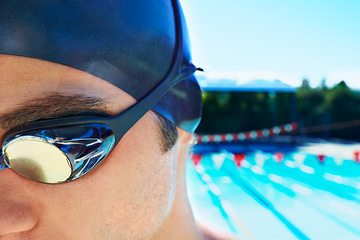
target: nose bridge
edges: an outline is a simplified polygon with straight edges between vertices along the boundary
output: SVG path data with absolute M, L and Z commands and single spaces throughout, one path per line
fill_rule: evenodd
M 29 192 L 23 186 L 17 187 L 20 183 L 14 179 L 16 173 L 9 169 L 6 169 L 0 172 L 0 238 L 8 234 L 14 234 L 31 230 L 36 226 L 38 219 L 34 202 L 31 201 L 31 196 L 29 196 Z

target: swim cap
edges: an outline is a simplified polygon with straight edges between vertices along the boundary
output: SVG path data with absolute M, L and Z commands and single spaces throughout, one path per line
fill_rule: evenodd
M 120 88 L 138 100 L 142 98 L 161 82 L 172 66 L 176 55 L 182 55 L 182 69 L 192 65 L 187 29 L 179 2 L 175 0 L 73 0 L 2 0 L 0 4 L 0 54 L 8 54 L 40 59 L 70 66 L 92 74 L 105 80 Z M 200 87 L 192 74 L 172 88 L 153 109 L 171 121 L 179 127 L 189 132 L 194 132 L 200 120 L 202 103 Z

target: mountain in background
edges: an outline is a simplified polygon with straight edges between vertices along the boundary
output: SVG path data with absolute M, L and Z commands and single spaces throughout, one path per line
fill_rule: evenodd
M 264 91 L 269 92 L 273 91 L 278 92 L 295 92 L 296 88 L 289 85 L 283 82 L 278 79 L 274 80 L 266 80 L 260 79 L 252 80 L 246 83 L 239 83 L 235 80 L 227 79 L 212 80 L 208 80 L 205 76 L 198 76 L 198 81 L 199 79 L 200 84 L 205 91 L 245 91 L 249 92 L 258 91 Z

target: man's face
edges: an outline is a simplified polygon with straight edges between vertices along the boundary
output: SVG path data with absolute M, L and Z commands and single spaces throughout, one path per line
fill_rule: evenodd
M 58 239 L 146 239 L 156 232 L 165 219 L 171 207 L 175 191 L 176 171 L 176 148 L 166 153 L 162 152 L 160 145 L 161 137 L 159 133 L 156 116 L 152 112 L 148 112 L 138 123 L 133 126 L 117 145 L 110 155 L 92 171 L 77 180 L 68 183 L 51 185 L 34 182 L 22 177 L 10 169 L 0 170 L 0 239 L 34 239 L 39 240 Z M 63 95 L 67 96 L 80 95 L 91 97 L 102 98 L 107 101 L 105 111 L 110 114 L 117 114 L 133 104 L 135 100 L 123 91 L 100 79 L 81 71 L 61 65 L 33 59 L 0 55 L 0 119 L 8 113 L 12 113 L 30 103 L 33 104 L 38 99 L 53 95 Z M 6 129 L 0 128 L 0 140 Z

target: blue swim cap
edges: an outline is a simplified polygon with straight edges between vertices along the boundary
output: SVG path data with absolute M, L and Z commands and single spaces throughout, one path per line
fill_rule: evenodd
M 40 59 L 70 66 L 87 72 L 103 79 L 120 88 L 138 100 L 142 98 L 156 86 L 165 77 L 172 65 L 177 52 L 181 50 L 182 60 L 182 68 L 192 65 L 187 29 L 179 2 L 175 0 L 69 0 L 2 0 L 0 4 L 0 54 L 8 54 Z M 200 87 L 192 74 L 172 88 L 153 109 L 171 121 L 179 127 L 189 132 L 194 132 L 200 121 L 202 104 Z M 177 46 L 182 45 L 182 49 Z

